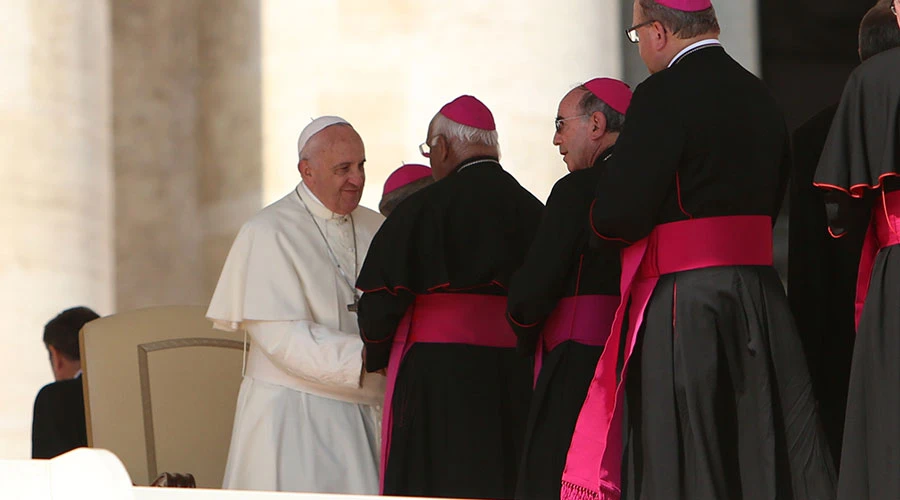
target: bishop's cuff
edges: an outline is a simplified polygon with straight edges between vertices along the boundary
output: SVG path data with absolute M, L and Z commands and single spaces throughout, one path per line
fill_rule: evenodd
M 506 317 L 509 324 L 517 337 L 516 350 L 520 355 L 527 357 L 535 354 L 537 346 L 543 326 L 543 321 L 531 323 L 525 323 L 516 319 L 511 313 L 507 312 Z
M 387 342 L 382 343 L 366 343 L 365 348 L 365 370 L 371 373 L 386 368 L 389 362 L 392 344 Z

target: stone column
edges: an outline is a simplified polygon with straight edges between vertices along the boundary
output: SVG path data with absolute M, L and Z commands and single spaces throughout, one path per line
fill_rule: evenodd
M 201 252 L 202 268 L 201 280 L 202 303 L 207 303 L 213 292 L 229 249 L 242 224 L 262 207 L 262 111 L 260 25 L 260 0 L 204 0 L 199 27 L 199 78 L 198 105 L 199 201 L 203 235 Z
M 738 2 L 732 1 L 713 0 L 720 22 L 720 26 L 722 30 L 721 41 L 731 55 L 746 68 L 758 76 L 762 76 L 760 60 L 760 41 L 758 11 L 758 0 L 747 0 Z
M 260 208 L 260 147 L 259 0 L 117 0 L 112 7 L 114 42 L 114 125 L 117 204 L 116 215 L 117 298 L 120 310 L 164 304 L 207 304 L 228 249 L 241 223 Z
M 114 148 L 116 203 L 116 253 L 117 265 L 116 288 L 119 310 L 153 305 L 194 303 L 200 300 L 202 285 L 198 278 L 202 237 L 197 199 L 198 183 L 196 166 L 198 159 L 196 125 L 198 118 L 196 91 L 198 76 L 197 2 L 176 0 L 126 0 L 112 2 L 114 113 Z
M 0 122 L 0 210 L 4 240 L 0 248 L 0 308 L 4 321 L 0 363 L 9 380 L 0 394 L 0 458 L 30 458 L 31 415 L 34 398 L 39 388 L 53 379 L 42 339 L 43 325 L 63 309 L 84 304 L 105 315 L 113 311 L 113 296 L 111 138 L 110 39 L 108 6 L 105 0 L 58 1 L 54 0 L 6 0 L 0 12 L 4 33 L 0 49 Z
M 403 162 L 426 162 L 416 147 L 425 139 L 428 123 L 442 104 L 461 94 L 474 94 L 491 108 L 497 120 L 504 166 L 541 199 L 546 198 L 553 183 L 567 172 L 552 141 L 558 102 L 570 88 L 594 76 L 621 76 L 619 4 L 615 1 L 569 0 L 564 2 L 523 4 L 512 0 L 437 2 L 338 0 L 330 2 L 296 2 L 289 0 L 268 0 L 262 4 L 265 201 L 272 201 L 287 193 L 299 180 L 295 147 L 297 136 L 312 116 L 338 113 L 357 127 L 367 147 L 367 183 L 362 204 L 376 208 L 386 176 Z

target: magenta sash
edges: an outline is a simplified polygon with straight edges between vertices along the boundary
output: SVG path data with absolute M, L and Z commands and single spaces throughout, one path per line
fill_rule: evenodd
M 417 296 L 398 325 L 393 341 L 387 371 L 387 377 L 383 412 L 380 469 L 380 490 L 383 495 L 385 473 L 390 449 L 392 425 L 392 400 L 398 374 L 404 357 L 415 343 L 448 343 L 503 348 L 516 348 L 516 337 L 505 317 L 507 297 L 500 296 L 454 293 L 437 293 Z
M 659 225 L 646 237 L 622 251 L 621 298 L 611 332 L 621 332 L 623 318 L 630 298 L 631 303 L 625 339 L 624 359 L 621 381 L 617 384 L 616 369 L 622 336 L 617 333 L 611 336 L 601 357 L 575 428 L 562 480 L 561 500 L 619 500 L 621 491 L 622 427 L 622 406 L 628 362 L 632 354 L 648 303 L 660 276 L 677 272 L 719 266 L 756 265 L 771 266 L 773 261 L 772 220 L 767 216 L 730 216 L 687 220 Z
M 541 369 L 543 357 L 564 342 L 571 341 L 590 346 L 604 346 L 609 335 L 615 313 L 619 304 L 619 297 L 612 295 L 579 295 L 561 299 L 543 327 L 540 344 L 535 354 L 534 379 L 535 385 Z
M 876 258 L 879 251 L 885 247 L 900 244 L 900 191 L 885 193 L 882 189 L 882 204 L 873 208 L 870 222 L 865 237 L 859 265 L 856 291 L 855 310 L 855 325 L 858 330 L 859 322 L 866 299 Z

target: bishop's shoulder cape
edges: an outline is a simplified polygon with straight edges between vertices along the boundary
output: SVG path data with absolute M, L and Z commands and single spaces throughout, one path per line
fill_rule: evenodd
M 521 265 L 522 258 L 534 235 L 543 205 L 496 163 L 487 163 L 466 168 L 419 191 L 402 202 L 386 221 L 374 239 L 357 283 L 357 288 L 366 292 L 387 290 L 393 293 L 404 290 L 417 294 L 442 291 L 460 291 L 491 285 L 507 288 L 511 274 Z
M 866 190 L 880 187 L 886 178 L 900 176 L 900 47 L 874 56 L 854 70 L 847 83 L 816 172 L 815 185 L 821 188 L 845 192 L 856 198 L 862 197 Z

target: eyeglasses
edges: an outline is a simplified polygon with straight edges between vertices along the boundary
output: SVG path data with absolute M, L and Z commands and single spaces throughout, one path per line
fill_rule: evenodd
M 424 142 L 419 145 L 419 150 L 423 157 L 430 158 L 431 153 L 431 149 L 438 144 L 437 138 L 442 136 L 442 134 L 438 134 L 433 136 Z M 445 139 L 446 142 L 446 136 Z
M 423 157 L 430 158 L 431 152 L 431 148 L 437 144 L 436 139 L 441 135 L 435 135 L 429 139 L 419 145 L 419 150 Z M 429 145 L 429 142 L 434 143 Z
M 579 115 L 565 118 L 561 118 L 557 117 L 555 120 L 555 129 L 557 133 L 560 133 L 562 130 L 564 122 L 573 119 L 586 117 L 591 115 L 585 114 L 581 114 L 583 115 Z
M 640 39 L 639 35 L 637 30 L 642 27 L 650 25 L 655 22 L 658 22 L 655 20 L 649 20 L 642 23 L 633 26 L 624 31 L 628 39 L 632 43 L 638 43 Z

